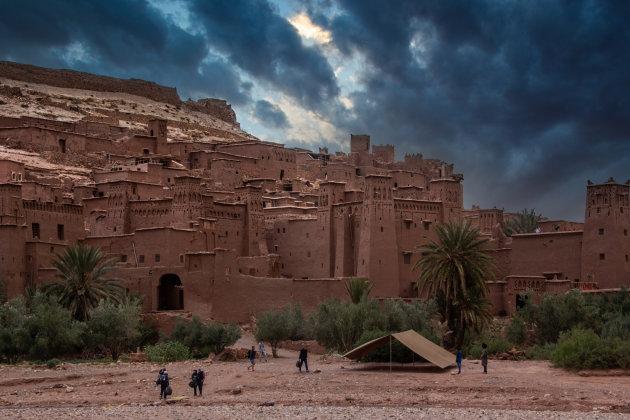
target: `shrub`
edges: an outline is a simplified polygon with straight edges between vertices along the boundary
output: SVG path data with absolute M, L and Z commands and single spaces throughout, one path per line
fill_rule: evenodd
M 177 341 L 168 341 L 154 345 L 145 346 L 145 351 L 148 361 L 153 362 L 161 363 L 187 360 L 189 358 L 190 354 L 189 348 L 183 344 Z
M 557 348 L 555 343 L 548 343 L 543 345 L 535 345 L 526 350 L 526 358 L 532 360 L 549 360 L 553 351 Z
M 504 338 L 500 336 L 489 339 L 486 341 L 487 345 L 487 351 L 488 355 L 492 355 L 504 353 L 512 349 L 514 345 Z M 470 347 L 466 353 L 467 357 L 474 359 L 480 359 L 482 350 L 481 343 L 482 342 L 478 342 Z
M 119 304 L 109 301 L 100 301 L 97 307 L 92 310 L 91 314 L 91 318 L 87 323 L 87 332 L 85 336 L 85 342 L 94 347 L 101 346 L 108 350 L 111 354 L 112 359 L 117 360 L 121 353 L 131 350 L 140 344 L 141 336 L 140 328 L 141 322 L 140 314 L 141 312 L 141 301 L 137 299 L 129 298 Z
M 506 338 L 511 342 L 517 345 L 523 344 L 527 338 L 527 331 L 526 326 L 522 319 L 519 316 L 512 318 L 506 329 Z
M 567 333 L 562 334 L 556 348 L 551 354 L 550 359 L 554 365 L 568 369 L 599 369 L 622 368 L 630 367 L 630 356 L 627 350 L 630 346 L 630 341 L 624 341 L 618 338 L 610 339 L 602 339 L 591 330 L 585 330 L 576 328 Z
M 27 353 L 30 358 L 47 360 L 46 359 L 76 352 L 83 344 L 81 337 L 85 328 L 85 324 L 74 320 L 71 313 L 59 304 L 55 296 L 47 296 L 38 291 L 34 296 L 31 303 L 31 315 L 26 317 L 23 327 L 18 333 L 19 347 L 27 349 Z
M 178 341 L 190 349 L 195 356 L 202 357 L 207 357 L 210 352 L 217 354 L 221 352 L 226 346 L 234 344 L 241 337 L 241 330 L 236 324 L 224 324 L 216 322 L 212 322 L 204 325 L 200 319 L 195 316 L 190 322 L 186 322 L 180 318 L 176 322 L 175 326 L 172 332 L 167 339 L 171 341 Z
M 54 358 L 49 360 L 46 363 L 47 368 L 51 369 L 54 368 L 62 363 L 59 359 Z

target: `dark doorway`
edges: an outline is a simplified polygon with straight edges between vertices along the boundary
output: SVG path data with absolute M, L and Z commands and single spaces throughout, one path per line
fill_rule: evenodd
M 284 176 L 284 171 L 283 168 L 280 172 L 280 178 L 278 179 L 282 180 Z
M 59 145 L 61 153 L 66 153 L 66 140 L 64 139 L 59 139 Z
M 160 282 L 158 288 L 158 310 L 180 310 L 184 309 L 184 293 L 181 281 L 177 275 L 171 274 L 166 274 L 160 278 Z
M 524 307 L 528 299 L 528 295 L 524 295 L 518 294 L 516 296 L 516 308 L 519 309 Z

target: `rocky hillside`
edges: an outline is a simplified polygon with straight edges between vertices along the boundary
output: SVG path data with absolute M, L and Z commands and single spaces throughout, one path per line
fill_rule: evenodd
M 132 133 L 146 133 L 146 122 L 156 117 L 168 120 L 169 138 L 186 140 L 207 141 L 220 140 L 229 141 L 257 139 L 240 129 L 235 113 L 227 102 L 219 99 L 201 99 L 197 101 L 181 101 L 175 88 L 165 87 L 152 82 L 135 79 L 125 80 L 68 70 L 56 70 L 10 62 L 0 61 L 0 115 L 12 117 L 27 116 L 64 121 L 88 120 L 129 127 Z

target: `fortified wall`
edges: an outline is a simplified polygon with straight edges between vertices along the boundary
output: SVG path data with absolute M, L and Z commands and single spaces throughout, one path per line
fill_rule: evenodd
M 494 277 L 487 280 L 495 315 L 514 313 L 526 291 L 560 293 L 570 289 L 599 290 L 630 286 L 628 198 L 630 183 L 588 184 L 586 217 L 583 225 L 554 220 L 543 232 L 506 237 L 502 229 L 504 215 L 502 209 L 463 209 L 463 176 L 454 172 L 453 165 L 417 154 L 396 162 L 393 145 L 371 147 L 369 135 L 351 135 L 351 152 L 332 155 L 325 149 L 311 151 L 255 140 L 200 142 L 170 137 L 168 120 L 149 119 L 145 133 L 130 133 L 128 129 L 105 123 L 83 122 L 70 123 L 34 118 L 16 118 L 0 116 L 0 144 L 30 151 L 29 159 L 19 162 L 18 157 L 0 160 L 0 236 L 0 279 L 11 297 L 21 294 L 29 285 L 55 280 L 51 259 L 67 245 L 86 244 L 99 247 L 107 256 L 116 258 L 125 287 L 145 295 L 144 312 L 183 310 L 208 318 L 248 321 L 252 314 L 298 301 L 307 310 L 315 307 L 318 301 L 333 296 L 346 298 L 344 283 L 352 277 L 366 277 L 374 286 L 371 296 L 379 298 L 415 298 L 417 247 L 436 239 L 434 226 L 452 220 L 470 220 L 489 240 L 484 249 L 496 260 Z M 34 157 L 79 165 L 72 169 L 45 168 L 31 162 Z

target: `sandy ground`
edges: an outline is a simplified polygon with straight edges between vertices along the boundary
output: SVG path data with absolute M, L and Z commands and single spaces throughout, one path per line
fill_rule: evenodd
M 630 418 L 630 377 L 584 377 L 552 367 L 546 362 L 530 361 L 490 361 L 489 374 L 483 375 L 479 361 L 464 361 L 462 375 L 455 375 L 453 369 L 440 370 L 426 365 L 404 366 L 394 365 L 391 373 L 387 365 L 363 364 L 340 360 L 322 360 L 320 356 L 310 355 L 310 373 L 298 373 L 295 364 L 297 352 L 280 350 L 280 358 L 257 364 L 255 372 L 247 371 L 248 362 L 184 362 L 167 364 L 175 397 L 185 397 L 169 405 L 152 406 L 159 398 L 154 384 L 160 366 L 152 363 L 82 364 L 67 364 L 54 370 L 26 365 L 0 367 L 0 417 L 11 418 L 146 418 L 158 410 L 168 418 L 358 418 L 550 418 Z M 203 397 L 193 397 L 188 384 L 191 370 L 198 367 L 203 368 L 207 376 Z M 232 393 L 237 387 L 241 393 Z M 264 405 L 273 401 L 273 407 Z

